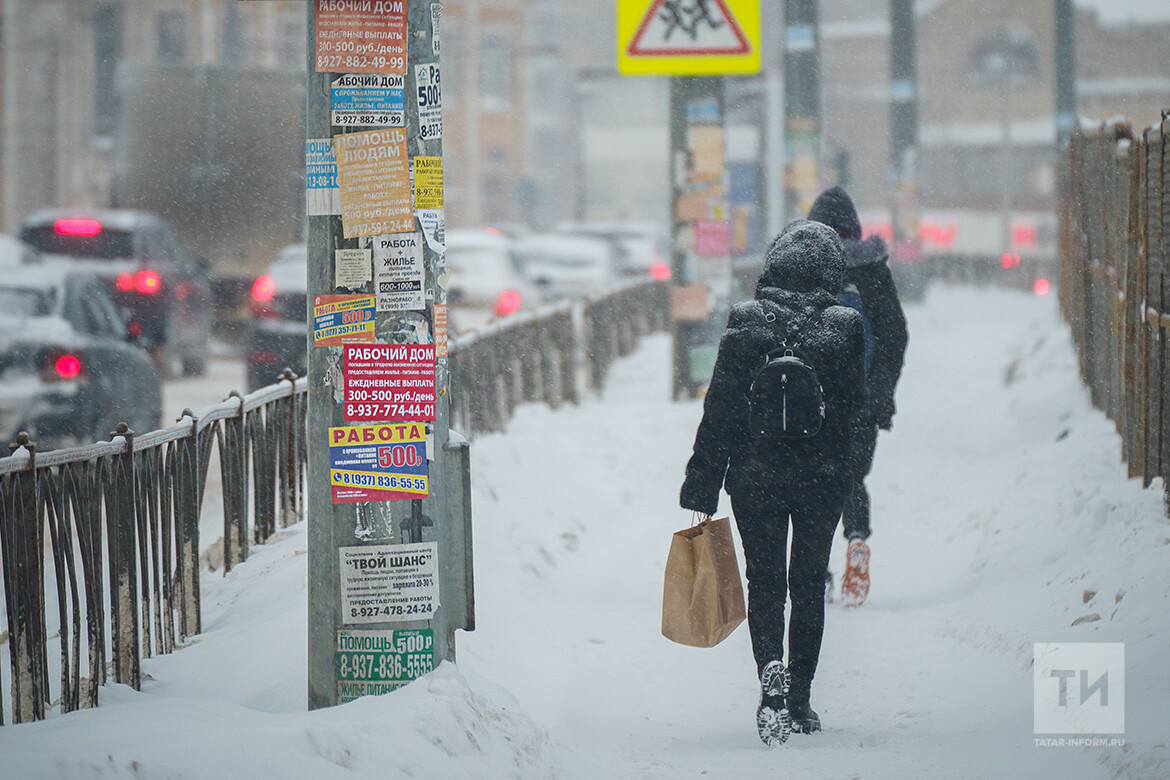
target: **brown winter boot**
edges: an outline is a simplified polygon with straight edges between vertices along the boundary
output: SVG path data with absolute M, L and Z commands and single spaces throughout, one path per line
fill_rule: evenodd
M 865 541 L 858 537 L 850 541 L 847 552 L 847 567 L 842 583 L 842 599 L 845 606 L 850 607 L 860 606 L 865 601 L 870 587 L 869 566 L 870 550 Z

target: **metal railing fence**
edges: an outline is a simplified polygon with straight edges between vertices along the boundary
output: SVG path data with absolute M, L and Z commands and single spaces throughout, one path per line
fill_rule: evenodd
M 1072 136 L 1061 163 L 1058 208 L 1060 227 L 1058 239 L 1062 267 L 1059 288 L 1061 310 L 1071 329 L 1083 378 L 1094 404 L 1113 420 L 1124 444 L 1122 454 L 1131 477 L 1141 477 L 1147 487 L 1155 477 L 1170 477 L 1170 409 L 1165 402 L 1170 395 L 1170 285 L 1163 284 L 1170 270 L 1170 202 L 1164 191 L 1170 180 L 1169 118 L 1138 133 L 1124 120 L 1081 126 Z
M 109 442 L 40 453 L 23 433 L 8 457 L 0 458 L 0 559 L 7 620 L 12 721 L 19 723 L 44 718 L 46 707 L 59 700 L 62 713 L 97 704 L 99 687 L 109 679 L 140 688 L 140 659 L 170 652 L 201 629 L 199 586 L 199 521 L 212 454 L 218 454 L 223 491 L 224 571 L 247 558 L 249 540 L 262 543 L 277 529 L 302 519 L 302 476 L 307 457 L 305 438 L 307 381 L 286 373 L 282 381 L 246 396 L 236 394 L 196 415 L 187 410 L 175 425 L 138 436 L 121 423 Z M 59 641 L 60 684 L 50 683 L 50 642 Z M 58 633 L 50 638 L 46 627 L 54 616 Z M 0 724 L 3 720 L 5 690 L 0 689 Z
M 222 495 L 224 573 L 248 557 L 250 544 L 264 543 L 277 529 L 303 520 L 308 382 L 286 371 L 281 380 L 246 396 L 237 394 L 196 414 L 187 409 L 175 425 L 138 436 L 122 424 L 108 442 L 41 453 L 24 433 L 0 461 L 0 566 L 8 633 L 10 687 L 0 686 L 0 725 L 8 698 L 13 723 L 39 720 L 57 702 L 62 713 L 97 705 L 99 689 L 108 679 L 140 688 L 142 658 L 171 652 L 201 630 L 199 525 L 212 458 L 217 456 Z M 599 390 L 613 361 L 631 352 L 642 334 L 669 327 L 667 288 L 663 282 L 632 283 L 591 301 L 557 304 L 489 326 L 451 343 L 449 367 L 453 378 L 452 427 L 470 433 L 503 430 L 517 403 L 534 400 L 556 406 L 580 401 L 582 384 Z M 57 653 L 50 657 L 52 643 L 59 642 L 59 683 L 52 680 Z
M 555 408 L 566 402 L 576 404 L 580 399 L 582 385 L 600 391 L 612 362 L 632 351 L 641 335 L 670 327 L 668 289 L 664 282 L 634 282 L 595 299 L 554 304 L 495 323 L 451 342 L 449 361 L 452 391 L 450 420 L 452 427 L 470 437 L 478 433 L 503 431 L 516 406 L 525 402 L 543 402 Z

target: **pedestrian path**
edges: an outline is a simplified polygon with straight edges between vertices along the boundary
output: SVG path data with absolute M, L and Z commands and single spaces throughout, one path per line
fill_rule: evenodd
M 1126 480 L 1112 426 L 1090 406 L 1075 374 L 1075 360 L 1052 300 L 1010 291 L 939 288 L 908 310 L 911 340 L 893 433 L 882 434 L 870 486 L 874 507 L 871 597 L 861 610 L 830 607 L 821 662 L 812 697 L 826 732 L 792 738 L 780 753 L 758 750 L 753 715 L 757 692 L 746 626 L 711 651 L 674 646 L 657 635 L 662 572 L 671 532 L 691 521 L 677 506 L 677 493 L 702 405 L 667 403 L 669 340 L 660 336 L 616 369 L 603 401 L 555 413 L 534 407 L 524 409 L 507 433 L 475 443 L 477 598 L 479 629 L 461 641 L 461 665 L 500 682 L 554 738 L 606 763 L 607 777 L 768 777 L 780 767 L 826 777 L 987 776 L 1165 776 L 1170 760 L 1164 743 L 1170 720 L 1166 706 L 1170 580 L 1165 571 L 1170 528 L 1163 517 L 1160 491 Z M 1129 664 L 1126 748 L 1037 747 L 1033 727 L 1033 642 L 1126 642 Z M 844 543 L 837 540 L 832 566 L 843 570 Z

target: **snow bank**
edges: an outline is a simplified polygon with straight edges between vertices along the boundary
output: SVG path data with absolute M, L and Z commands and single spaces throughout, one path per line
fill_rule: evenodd
M 205 632 L 176 654 L 144 661 L 143 691 L 112 684 L 101 690 L 101 708 L 51 718 L 43 723 L 0 727 L 0 776 L 16 778 L 59 777 L 247 777 L 318 778 L 354 776 L 440 778 L 557 777 L 554 756 L 547 734 L 523 713 L 506 690 L 446 662 L 429 676 L 389 696 L 365 698 L 327 711 L 306 712 L 306 527 L 289 529 L 224 578 L 204 575 Z

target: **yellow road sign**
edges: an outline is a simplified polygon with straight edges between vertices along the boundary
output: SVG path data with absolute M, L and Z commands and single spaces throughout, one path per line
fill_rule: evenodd
M 754 73 L 760 71 L 760 0 L 617 0 L 617 37 L 618 71 L 627 75 L 709 75 Z

